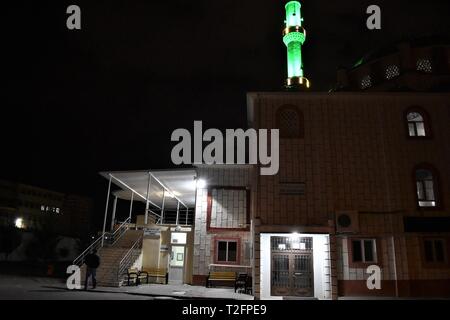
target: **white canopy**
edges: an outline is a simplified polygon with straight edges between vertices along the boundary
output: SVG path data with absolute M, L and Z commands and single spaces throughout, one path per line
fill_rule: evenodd
M 197 173 L 195 169 L 189 168 L 187 169 L 147 170 L 137 171 L 122 171 L 100 172 L 101 175 L 120 188 L 120 190 L 114 191 L 114 195 L 121 199 L 130 200 L 133 192 L 133 199 L 136 201 L 148 202 L 154 207 L 161 207 L 163 200 L 163 193 L 165 197 L 164 207 L 168 209 L 176 209 L 179 201 L 180 203 L 180 208 L 187 207 L 191 208 L 195 206 L 196 179 Z

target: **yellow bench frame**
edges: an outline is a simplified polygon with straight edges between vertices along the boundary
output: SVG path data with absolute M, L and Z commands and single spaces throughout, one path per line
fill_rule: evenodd
M 206 287 L 209 288 L 212 281 L 232 281 L 234 284 L 236 280 L 236 272 L 228 271 L 222 271 L 220 272 L 209 272 L 209 273 L 206 280 Z
M 168 282 L 168 273 L 166 268 L 143 268 L 141 272 L 141 273 L 145 273 L 147 276 L 147 284 L 148 282 L 148 277 L 156 277 L 156 278 L 160 277 L 165 279 L 165 284 L 169 283 Z

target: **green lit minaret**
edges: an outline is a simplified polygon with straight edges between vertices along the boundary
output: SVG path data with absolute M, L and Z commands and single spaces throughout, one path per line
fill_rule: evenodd
M 300 1 L 288 1 L 285 6 L 286 14 L 285 27 L 283 31 L 283 41 L 287 48 L 287 60 L 288 76 L 285 85 L 287 89 L 306 89 L 310 87 L 310 84 L 308 79 L 304 77 L 303 71 L 302 52 L 302 46 L 306 37 L 306 30 L 302 27 L 301 6 Z

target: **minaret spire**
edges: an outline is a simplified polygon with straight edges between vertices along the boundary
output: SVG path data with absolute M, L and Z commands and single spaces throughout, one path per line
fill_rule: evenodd
M 283 41 L 287 48 L 287 60 L 288 76 L 285 85 L 286 88 L 291 89 L 306 89 L 310 87 L 310 84 L 308 79 L 304 77 L 303 71 L 302 52 L 302 46 L 306 37 L 306 31 L 302 26 L 303 19 L 301 16 L 301 5 L 299 1 L 290 1 L 285 4 L 286 14 L 285 27 L 283 31 Z

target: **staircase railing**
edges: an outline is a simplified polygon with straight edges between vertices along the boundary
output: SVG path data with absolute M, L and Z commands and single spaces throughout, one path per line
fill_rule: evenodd
M 80 267 L 84 264 L 84 260 L 87 255 L 94 250 L 98 250 L 97 251 L 101 248 L 103 235 L 102 235 L 98 238 L 89 246 L 76 258 L 74 259 L 73 264 L 74 265 L 76 265 Z
M 74 259 L 73 264 L 81 267 L 83 265 L 85 257 L 94 250 L 99 251 L 105 244 L 111 246 L 115 244 L 125 233 L 128 229 L 128 225 L 131 221 L 130 217 L 120 224 L 120 226 L 112 233 L 106 232 L 101 235 L 89 246 L 76 258 Z
M 128 218 L 120 224 L 120 225 L 110 236 L 109 241 L 108 241 L 111 246 L 115 244 L 125 233 L 128 229 L 128 225 L 131 221 L 131 219 L 130 217 Z
M 134 263 L 141 253 L 142 252 L 138 249 L 142 249 L 143 235 L 142 233 L 137 240 L 134 243 L 121 260 L 117 271 L 117 278 L 120 282 L 122 276 L 124 275 L 126 270 Z

